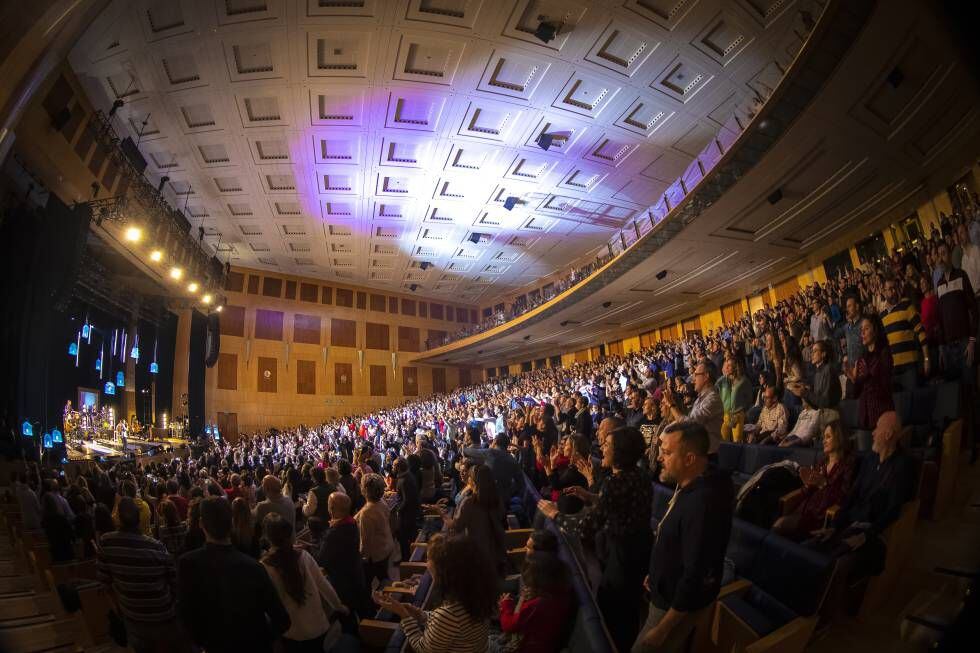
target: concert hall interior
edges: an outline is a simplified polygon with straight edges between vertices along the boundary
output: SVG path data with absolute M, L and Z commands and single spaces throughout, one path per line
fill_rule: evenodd
M 73 652 L 762 653 L 976 650 L 980 587 L 980 409 L 976 341 L 980 328 L 980 57 L 968 3 L 915 0 L 39 0 L 0 4 L 0 310 L 0 650 L 13 653 Z

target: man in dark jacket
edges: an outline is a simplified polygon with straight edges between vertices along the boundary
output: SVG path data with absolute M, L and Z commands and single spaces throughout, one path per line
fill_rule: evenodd
M 351 516 L 352 503 L 349 496 L 340 492 L 333 492 L 328 499 L 330 522 L 318 551 L 314 552 L 314 556 L 320 566 L 324 568 L 335 590 L 343 603 L 359 613 L 364 617 L 373 616 L 376 611 L 368 596 L 363 566 L 360 555 L 360 538 L 357 524 Z
M 397 458 L 393 465 L 393 471 L 397 477 L 396 490 L 399 496 L 398 511 L 398 537 L 403 562 L 409 560 L 411 551 L 411 544 L 419 531 L 418 522 L 421 516 L 420 490 L 416 481 L 409 468 L 407 461 L 402 458 Z
M 661 481 L 676 483 L 676 489 L 667 511 L 656 530 L 649 571 L 645 584 L 650 594 L 649 616 L 632 649 L 633 653 L 682 650 L 704 611 L 710 608 L 719 593 L 724 559 L 731 528 L 734 491 L 730 477 L 726 473 L 708 466 L 709 438 L 704 426 L 692 421 L 673 423 L 660 438 Z
M 492 472 L 501 502 L 506 509 L 511 497 L 524 486 L 524 475 L 519 463 L 508 451 L 509 439 L 505 434 L 499 434 L 494 438 L 493 447 L 486 449 L 467 447 L 462 451 L 465 457 L 486 465 Z
M 588 400 L 582 394 L 575 394 L 575 401 L 576 410 L 575 417 L 574 431 L 586 437 L 590 442 L 593 438 L 594 432 L 594 426 L 590 412 Z
M 184 554 L 178 561 L 177 586 L 179 616 L 196 644 L 212 653 L 238 653 L 242 651 L 271 652 L 275 641 L 291 626 L 290 617 L 265 569 L 260 563 L 233 547 L 230 538 L 232 515 L 229 502 L 223 498 L 213 497 L 201 501 L 201 525 L 206 537 L 206 546 Z

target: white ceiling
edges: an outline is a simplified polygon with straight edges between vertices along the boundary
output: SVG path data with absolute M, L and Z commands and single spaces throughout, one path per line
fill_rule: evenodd
M 633 217 L 657 201 L 734 112 L 746 110 L 756 93 L 768 97 L 799 45 L 799 15 L 794 0 L 321 0 L 114 0 L 81 40 L 69 58 L 95 104 L 106 110 L 117 97 L 127 104 L 117 112 L 116 129 L 139 137 L 152 183 L 167 174 L 176 206 L 186 206 L 195 230 L 203 224 L 210 244 L 230 254 L 232 264 L 393 289 L 419 284 L 421 294 L 480 304 L 592 254 Z M 532 35 L 541 17 L 565 23 L 558 37 L 546 45 Z M 534 143 L 541 133 L 568 135 L 546 153 Z M 523 201 L 510 213 L 501 206 L 509 194 Z M 490 236 L 477 246 L 467 239 L 475 232 Z

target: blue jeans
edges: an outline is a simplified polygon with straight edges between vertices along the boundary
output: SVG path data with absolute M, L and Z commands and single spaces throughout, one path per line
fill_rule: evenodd
M 967 365 L 966 360 L 967 339 L 962 339 L 949 344 L 945 344 L 941 346 L 944 363 L 943 374 L 946 381 L 959 381 L 969 387 L 975 384 L 976 369 L 974 365 Z

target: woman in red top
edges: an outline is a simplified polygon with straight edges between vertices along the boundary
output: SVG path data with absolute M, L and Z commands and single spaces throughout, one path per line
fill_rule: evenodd
M 938 307 L 938 298 L 933 285 L 929 277 L 924 274 L 919 277 L 919 286 L 922 297 L 919 308 L 921 325 L 924 331 L 929 352 L 930 360 L 938 360 L 938 348 L 940 341 L 940 331 Z
M 803 501 L 793 513 L 780 518 L 773 524 L 773 530 L 791 539 L 802 540 L 809 538 L 812 531 L 822 528 L 827 509 L 835 505 L 840 505 L 851 490 L 855 474 L 856 464 L 852 442 L 843 431 L 839 421 L 834 421 L 825 427 L 823 435 L 823 460 L 812 468 L 801 468 L 800 475 L 803 482 Z
M 571 592 L 567 569 L 564 564 L 556 555 L 542 552 L 529 553 L 525 559 L 521 575 L 523 585 L 517 602 L 510 594 L 504 594 L 499 601 L 501 638 L 491 637 L 490 651 L 505 651 L 517 653 L 549 653 L 560 650 L 566 622 L 572 605 Z
M 860 333 L 865 352 L 858 360 L 856 365 L 845 364 L 844 371 L 853 384 L 858 397 L 859 425 L 861 429 L 870 431 L 874 429 L 881 414 L 894 409 L 892 394 L 892 377 L 893 361 L 883 327 L 878 319 L 865 317 L 861 324 Z

